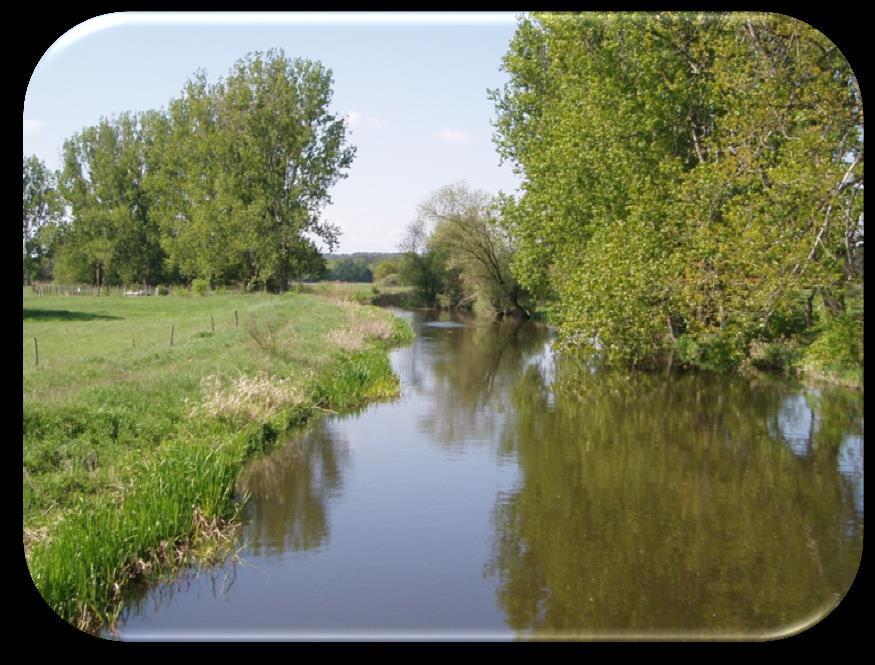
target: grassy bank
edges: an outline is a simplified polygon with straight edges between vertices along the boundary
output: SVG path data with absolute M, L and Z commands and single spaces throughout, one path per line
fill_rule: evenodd
M 300 292 L 318 295 L 340 301 L 352 301 L 361 304 L 372 304 L 382 306 L 409 307 L 414 305 L 413 298 L 414 294 L 413 287 L 404 285 L 388 284 L 381 282 L 349 282 L 329 281 L 325 282 L 301 283 L 296 287 Z
M 410 326 L 382 310 L 303 294 L 184 297 L 108 297 L 74 296 L 40 297 L 24 292 L 24 531 L 29 570 L 42 596 L 61 617 L 85 629 L 114 621 L 125 585 L 151 571 L 182 562 L 182 553 L 194 551 L 232 519 L 239 504 L 233 493 L 234 481 L 248 458 L 269 445 L 287 428 L 303 423 L 321 410 L 341 410 L 398 392 L 385 349 L 410 338 Z

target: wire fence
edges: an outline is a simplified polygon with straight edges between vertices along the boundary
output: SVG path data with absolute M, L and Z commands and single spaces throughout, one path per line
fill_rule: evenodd
M 156 295 L 159 287 L 138 285 L 134 286 L 126 285 L 120 285 L 110 286 L 104 285 L 99 288 L 93 285 L 85 284 L 74 284 L 68 285 L 52 283 L 37 283 L 31 284 L 32 293 L 38 296 L 49 296 L 58 295 L 73 296 L 77 295 L 92 296 L 107 296 L 111 295 L 122 296 L 147 296 Z

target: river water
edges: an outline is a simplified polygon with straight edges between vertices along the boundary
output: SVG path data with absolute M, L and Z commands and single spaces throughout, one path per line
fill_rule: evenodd
M 120 639 L 315 639 L 742 638 L 775 637 L 816 622 L 840 601 L 856 576 L 863 543 L 863 394 L 805 387 L 784 381 L 698 373 L 658 374 L 603 371 L 552 352 L 550 331 L 535 322 L 487 324 L 430 313 L 402 313 L 414 323 L 415 341 L 390 355 L 402 384 L 402 397 L 349 415 L 324 417 L 269 456 L 254 461 L 241 478 L 240 487 L 252 494 L 245 511 L 240 561 L 156 587 L 127 606 L 119 626 Z

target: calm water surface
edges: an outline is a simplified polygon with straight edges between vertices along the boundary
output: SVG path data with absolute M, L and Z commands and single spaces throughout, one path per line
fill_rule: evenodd
M 118 635 L 123 639 L 469 638 L 708 637 L 773 636 L 815 621 L 840 601 L 857 573 L 863 542 L 863 394 L 805 388 L 782 381 L 697 374 L 671 375 L 598 371 L 552 352 L 550 332 L 533 322 L 484 325 L 443 315 L 411 313 L 417 337 L 411 346 L 392 352 L 392 362 L 403 383 L 400 400 L 371 405 L 357 414 L 322 419 L 272 455 L 253 462 L 239 484 L 253 495 L 246 509 L 241 562 L 155 588 L 126 608 Z

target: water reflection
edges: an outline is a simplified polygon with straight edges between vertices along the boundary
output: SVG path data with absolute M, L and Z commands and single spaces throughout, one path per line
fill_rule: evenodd
M 420 384 L 420 392 L 428 396 L 431 403 L 419 420 L 419 431 L 447 449 L 464 447 L 476 441 L 491 441 L 496 438 L 511 408 L 508 389 L 518 378 L 521 367 L 534 358 L 543 357 L 548 330 L 534 322 L 509 319 L 499 322 L 474 324 L 471 320 L 454 319 L 427 321 L 421 329 L 421 337 L 439 351 L 431 354 L 429 366 L 429 381 Z
M 250 493 L 242 536 L 247 544 L 232 578 L 197 578 L 160 588 L 126 617 L 127 635 L 172 635 L 193 626 L 209 637 L 239 630 L 245 636 L 482 634 L 501 637 L 752 636 L 817 618 L 841 598 L 857 571 L 863 540 L 863 396 L 842 390 L 813 390 L 778 379 L 749 380 L 709 374 L 652 374 L 603 371 L 552 351 L 550 331 L 535 323 L 482 324 L 452 316 L 416 313 L 413 345 L 391 353 L 402 383 L 402 399 L 370 406 L 360 413 L 322 418 L 271 456 L 254 461 L 240 479 L 240 490 Z
M 172 606 L 176 598 L 190 596 L 208 598 L 215 600 L 229 599 L 237 583 L 238 562 L 237 557 L 233 557 L 223 564 L 201 569 L 185 568 L 175 579 L 167 581 L 153 587 L 138 584 L 128 589 L 125 595 L 125 604 L 119 618 L 119 625 L 124 625 L 130 618 L 141 616 L 147 613 L 154 613 Z M 105 639 L 113 639 L 118 637 L 118 633 L 104 627 L 98 634 Z
M 847 435 L 840 446 L 837 461 L 839 470 L 851 485 L 854 507 L 862 515 L 864 510 L 863 489 L 864 468 L 863 459 L 863 433 L 859 435 Z
M 238 492 L 250 494 L 246 515 L 246 522 L 242 536 L 248 547 L 248 552 L 255 556 L 278 556 L 287 551 L 314 550 L 327 541 L 329 534 L 328 505 L 340 492 L 345 468 L 349 463 L 349 450 L 345 442 L 334 438 L 334 432 L 324 420 L 316 423 L 301 436 L 294 438 L 279 451 L 252 462 L 238 480 Z
M 553 382 L 533 363 L 512 389 L 513 415 L 504 430 L 502 447 L 517 456 L 522 478 L 515 492 L 498 497 L 493 514 L 494 536 L 493 556 L 485 571 L 499 582 L 498 596 L 510 626 L 524 636 L 686 635 L 707 636 L 772 633 L 818 617 L 840 600 L 854 578 L 862 550 L 862 401 L 846 393 L 794 392 L 784 384 L 753 385 L 739 378 L 689 374 L 669 376 L 597 372 L 567 358 L 556 362 Z M 843 470 L 843 466 L 860 470 L 859 494 Z

